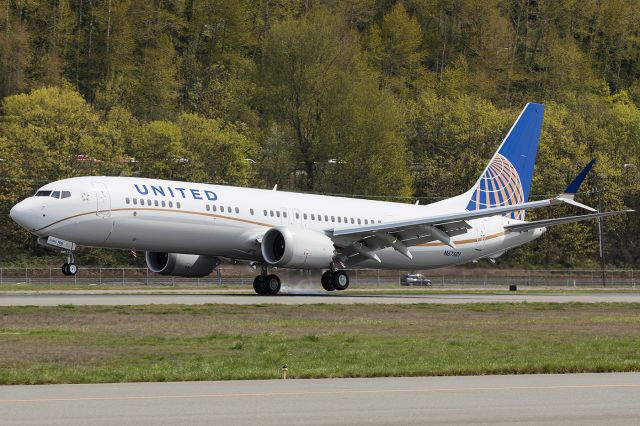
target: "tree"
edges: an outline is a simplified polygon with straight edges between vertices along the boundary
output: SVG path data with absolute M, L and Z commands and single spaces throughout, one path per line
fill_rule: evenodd
M 251 178 L 252 172 L 251 163 L 246 159 L 255 156 L 256 147 L 246 134 L 246 129 L 242 129 L 242 126 L 225 123 L 218 120 L 205 118 L 194 114 L 184 113 L 179 116 L 178 123 L 181 129 L 183 141 L 189 163 L 188 171 L 190 180 L 205 182 L 215 182 L 236 185 L 248 185 Z
M 182 141 L 182 135 L 179 125 L 166 121 L 152 121 L 142 126 L 139 132 L 136 132 L 136 137 L 132 142 L 131 153 L 135 158 L 138 165 L 137 169 L 139 176 L 161 179 L 183 179 L 187 173 L 188 165 L 188 159 Z
M 409 17 L 402 3 L 398 3 L 384 16 L 382 26 L 374 25 L 371 30 L 369 45 L 375 63 L 384 78 L 385 84 L 398 92 L 402 92 L 405 86 L 411 86 L 414 81 L 423 75 L 422 60 L 425 56 L 422 46 L 422 34 L 420 25 L 415 17 Z
M 2 23 L 2 27 L 0 30 L 0 97 L 5 97 L 19 92 L 23 90 L 27 87 L 27 69 L 29 53 L 28 33 L 23 24 L 18 19 L 13 19 L 10 8 L 10 1 L 7 0 L 5 8 L 6 16 Z

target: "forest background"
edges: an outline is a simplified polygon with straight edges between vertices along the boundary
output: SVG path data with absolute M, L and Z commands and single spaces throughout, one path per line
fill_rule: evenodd
M 6 0 L 0 6 L 0 265 L 60 264 L 60 258 L 41 248 L 7 216 L 10 206 L 47 182 L 73 176 L 102 174 L 153 177 L 269 188 L 278 183 L 279 189 L 425 203 L 458 194 L 472 185 L 526 102 L 543 102 L 546 110 L 531 199 L 555 196 L 592 157 L 598 160 L 579 200 L 609 210 L 640 207 L 640 2 L 635 0 L 404 0 L 209 0 Z M 593 222 L 553 227 L 542 239 L 505 255 L 498 264 L 525 267 L 590 267 L 598 265 L 597 223 Z M 640 258 L 638 213 L 605 219 L 604 236 L 608 264 L 618 267 L 636 267 Z M 128 253 L 94 250 L 81 251 L 82 264 L 111 265 L 141 264 Z M 530 219 L 576 213 L 570 207 L 529 214 Z

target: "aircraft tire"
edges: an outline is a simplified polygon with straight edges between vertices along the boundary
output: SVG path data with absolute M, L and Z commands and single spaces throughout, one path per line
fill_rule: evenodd
M 70 274 L 68 268 L 68 264 L 66 263 L 64 263 L 61 268 L 62 273 L 66 276 L 69 276 Z
M 76 274 L 78 270 L 77 265 L 73 263 L 68 263 L 67 266 L 68 275 L 72 276 L 76 275 Z
M 333 284 L 332 275 L 333 275 L 331 271 L 326 271 L 322 274 L 321 283 L 323 288 L 327 291 L 334 291 L 335 289 L 334 285 Z
M 347 289 L 349 285 L 349 277 L 346 271 L 339 270 L 332 274 L 332 283 L 335 290 L 342 291 Z
M 261 275 L 257 275 L 254 279 L 253 283 L 253 287 L 255 292 L 260 295 L 264 295 L 267 294 L 266 289 L 265 281 L 263 276 Z
M 264 286 L 265 288 L 266 294 L 273 295 L 277 295 L 281 288 L 281 281 L 278 276 L 274 274 L 269 274 L 266 278 Z

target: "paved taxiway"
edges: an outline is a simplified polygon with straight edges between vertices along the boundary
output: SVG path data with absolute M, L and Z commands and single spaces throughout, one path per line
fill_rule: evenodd
M 206 425 L 210 424 L 265 425 L 297 424 L 304 425 L 371 424 L 387 425 L 458 424 L 515 424 L 636 425 L 640 416 L 640 373 L 401 378 L 293 380 L 72 385 L 20 386 L 0 386 L 0 420 L 9 424 L 82 425 L 114 425 L 127 424 L 150 425 L 173 424 Z
M 558 303 L 581 302 L 585 303 L 608 302 L 631 302 L 640 303 L 640 293 L 564 293 L 553 294 L 549 293 L 539 294 L 514 293 L 476 294 L 467 293 L 445 294 L 410 294 L 394 295 L 358 293 L 339 294 L 322 292 L 309 292 L 298 294 L 284 294 L 277 296 L 259 296 L 251 293 L 191 292 L 162 293 L 144 292 L 119 293 L 94 291 L 90 292 L 65 291 L 53 293 L 44 292 L 38 293 L 0 293 L 0 306 L 22 306 L 26 305 L 43 306 L 55 306 L 64 304 L 85 305 L 128 305 L 151 304 L 235 304 L 239 305 L 252 304 L 316 304 L 320 303 L 331 304 L 417 304 L 424 303 L 447 304 L 518 302 L 553 302 Z

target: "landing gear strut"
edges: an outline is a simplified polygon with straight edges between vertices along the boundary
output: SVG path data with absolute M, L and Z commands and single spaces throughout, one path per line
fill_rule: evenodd
M 67 262 L 62 265 L 61 269 L 62 273 L 66 276 L 75 276 L 78 270 L 77 266 L 74 262 L 74 259 L 73 252 L 69 251 L 67 253 Z
M 322 287 L 327 291 L 331 291 L 336 290 L 341 291 L 347 289 L 349 285 L 349 277 L 345 270 L 338 270 L 334 271 L 328 270 L 323 273 L 321 280 Z
M 261 274 L 255 277 L 253 283 L 254 290 L 257 294 L 262 295 L 275 295 L 279 293 L 281 286 L 281 281 L 277 275 L 273 274 L 268 274 L 267 268 L 264 264 L 262 266 Z

